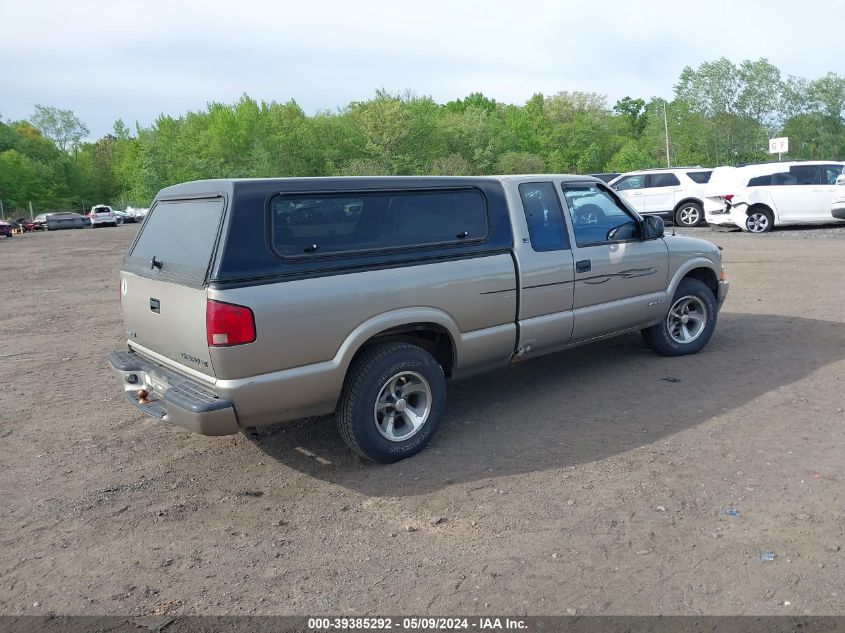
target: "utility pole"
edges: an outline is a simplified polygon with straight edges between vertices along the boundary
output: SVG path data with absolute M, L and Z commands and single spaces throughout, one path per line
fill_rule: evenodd
M 3 205 L 2 201 L 0 201 L 0 219 L 5 220 L 4 208 Z
M 663 116 L 664 120 L 665 142 L 666 156 L 667 168 L 671 167 L 670 156 L 670 149 L 668 128 L 668 124 L 666 106 L 666 102 L 664 98 L 663 103 Z
M 29 201 L 29 202 L 30 220 L 34 219 L 33 218 L 33 210 L 31 201 Z

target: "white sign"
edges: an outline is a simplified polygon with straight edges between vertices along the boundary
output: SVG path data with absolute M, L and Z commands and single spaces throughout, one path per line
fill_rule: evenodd
M 769 153 L 773 154 L 777 154 L 788 153 L 789 146 L 788 137 L 781 137 L 769 139 Z

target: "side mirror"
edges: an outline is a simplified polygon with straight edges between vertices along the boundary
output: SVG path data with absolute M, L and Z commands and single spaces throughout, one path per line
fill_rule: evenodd
M 663 219 L 659 216 L 655 215 L 646 215 L 643 219 L 643 240 L 649 240 L 661 238 L 664 236 L 665 227 Z

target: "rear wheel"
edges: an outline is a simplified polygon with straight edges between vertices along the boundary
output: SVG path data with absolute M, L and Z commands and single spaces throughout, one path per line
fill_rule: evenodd
M 712 290 L 702 281 L 692 278 L 686 278 L 681 281 L 673 297 L 669 312 L 661 323 L 641 331 L 645 342 L 655 351 L 664 356 L 679 356 L 697 353 L 708 343 L 715 328 L 717 315 L 717 304 Z
M 703 220 L 703 210 L 700 204 L 693 202 L 685 202 L 676 210 L 675 219 L 676 224 L 685 227 L 695 227 L 700 225 Z
M 752 233 L 764 233 L 772 230 L 774 222 L 772 213 L 769 209 L 762 207 L 755 207 L 750 209 L 745 220 L 745 229 Z
M 437 429 L 444 410 L 446 390 L 443 372 L 436 360 L 426 351 L 416 346 L 404 343 L 384 343 L 369 348 L 354 360 L 348 374 L 336 412 L 337 424 L 342 437 L 349 447 L 361 457 L 380 463 L 392 463 L 413 455 L 424 449 Z

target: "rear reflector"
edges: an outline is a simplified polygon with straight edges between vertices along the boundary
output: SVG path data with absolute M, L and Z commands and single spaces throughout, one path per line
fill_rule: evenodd
M 246 307 L 212 300 L 208 300 L 206 308 L 206 319 L 207 341 L 209 346 L 214 347 L 234 346 L 254 342 L 256 338 L 254 315 L 250 309 Z
M 730 202 L 731 202 L 734 196 L 734 194 L 726 194 L 722 196 L 725 201 Z

